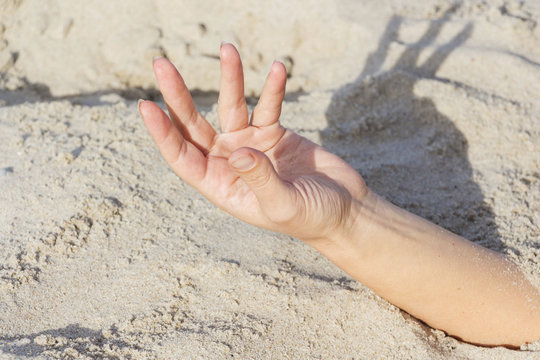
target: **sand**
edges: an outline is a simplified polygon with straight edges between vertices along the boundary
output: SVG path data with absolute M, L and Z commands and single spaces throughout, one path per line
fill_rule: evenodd
M 308 246 L 295 239 L 248 226 L 217 209 L 167 169 L 137 114 L 136 98 L 159 99 L 150 66 L 152 56 L 166 55 L 179 66 L 202 112 L 215 124 L 219 42 L 227 40 L 237 44 L 246 68 L 246 95 L 256 96 L 274 57 L 283 60 L 291 73 L 281 122 L 343 157 L 364 176 L 369 186 L 387 199 L 476 242 L 512 257 L 535 285 L 540 287 L 540 42 L 540 4 L 535 1 L 322 1 L 138 1 L 0 0 L 0 305 L 0 359 L 106 358 L 119 359 L 226 358 L 539 359 L 540 345 L 524 345 L 521 350 L 485 348 L 463 343 L 419 322 L 357 283 Z

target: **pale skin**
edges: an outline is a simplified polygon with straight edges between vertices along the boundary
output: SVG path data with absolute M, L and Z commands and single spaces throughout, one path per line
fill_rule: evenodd
M 250 116 L 244 95 L 243 71 L 240 56 L 232 44 L 223 44 L 220 49 L 221 73 L 218 113 L 221 131 L 217 132 L 199 113 L 181 76 L 171 62 L 164 58 L 154 60 L 154 71 L 170 116 L 152 101 L 139 101 L 139 110 L 146 126 L 164 158 L 174 172 L 220 208 L 250 224 L 297 237 L 319 251 L 344 271 L 390 302 L 433 327 L 465 341 L 480 345 L 517 347 L 540 338 L 540 292 L 526 278 L 515 264 L 500 254 L 484 248 L 389 203 L 370 190 L 360 175 L 342 159 L 310 141 L 281 126 L 279 120 L 285 92 L 286 70 L 282 63 L 273 62 L 257 105 Z

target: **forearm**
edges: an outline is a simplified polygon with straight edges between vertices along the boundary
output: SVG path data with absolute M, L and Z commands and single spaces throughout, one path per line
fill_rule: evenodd
M 309 243 L 343 270 L 387 300 L 434 327 L 469 342 L 486 345 L 506 345 L 515 346 L 540 338 L 540 292 L 530 284 L 516 265 L 501 255 L 466 240 L 391 204 L 369 191 L 363 201 L 353 206 L 351 216 L 352 221 L 345 232 L 332 238 Z
M 220 56 L 222 74 L 218 110 L 221 132 L 217 133 L 196 109 L 185 83 L 173 64 L 164 58 L 154 60 L 154 71 L 170 113 L 170 117 L 156 104 L 149 101 L 139 102 L 139 108 L 148 129 L 164 157 L 175 172 L 221 208 L 249 223 L 290 234 L 305 235 L 308 242 L 352 276 L 391 302 L 434 327 L 474 343 L 516 345 L 540 337 L 540 295 L 523 276 L 517 267 L 502 256 L 467 241 L 384 201 L 371 192 L 366 192 L 365 183 L 358 173 L 341 159 L 291 131 L 285 136 L 279 123 L 287 76 L 285 66 L 277 61 L 272 66 L 258 103 L 250 117 L 244 97 L 242 64 L 237 50 L 230 44 L 221 44 Z M 362 197 L 361 201 L 353 201 L 350 208 L 350 193 Z M 330 233 L 335 235 L 314 241 L 311 237 Z M 344 219 L 351 222 L 340 227 Z M 345 230 L 336 235 L 336 228 Z

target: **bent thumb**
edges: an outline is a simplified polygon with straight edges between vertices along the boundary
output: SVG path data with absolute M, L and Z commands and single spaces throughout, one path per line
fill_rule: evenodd
M 296 212 L 291 202 L 292 201 L 293 191 L 290 186 L 279 177 L 270 160 L 265 154 L 257 150 L 250 148 L 241 148 L 232 153 L 229 159 L 229 164 L 252 191 L 257 198 L 260 206 L 262 210 L 269 219 L 276 222 L 282 222 L 290 220 Z

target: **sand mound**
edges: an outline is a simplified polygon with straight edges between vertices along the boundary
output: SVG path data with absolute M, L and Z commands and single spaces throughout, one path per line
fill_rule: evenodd
M 154 54 L 165 54 L 176 62 L 198 93 L 196 100 L 209 120 L 216 125 L 217 51 L 221 40 L 235 41 L 244 57 L 248 94 L 256 94 L 273 57 L 285 59 L 291 71 L 289 99 L 281 117 L 284 125 L 336 152 L 361 172 L 372 189 L 394 202 L 476 242 L 512 257 L 540 288 L 540 104 L 540 45 L 538 25 L 540 8 L 536 3 L 467 1 L 451 6 L 445 2 L 343 1 L 291 5 L 290 1 L 224 5 L 209 1 L 195 3 L 96 1 L 78 4 L 68 1 L 24 1 L 6 1 L 0 5 L 0 247 L 0 352 L 2 358 L 300 358 L 537 359 L 539 346 L 525 345 L 522 351 L 481 348 L 458 341 L 417 321 L 351 279 L 309 247 L 296 240 L 246 225 L 221 212 L 169 171 L 145 131 L 132 96 L 156 96 L 149 62 Z

